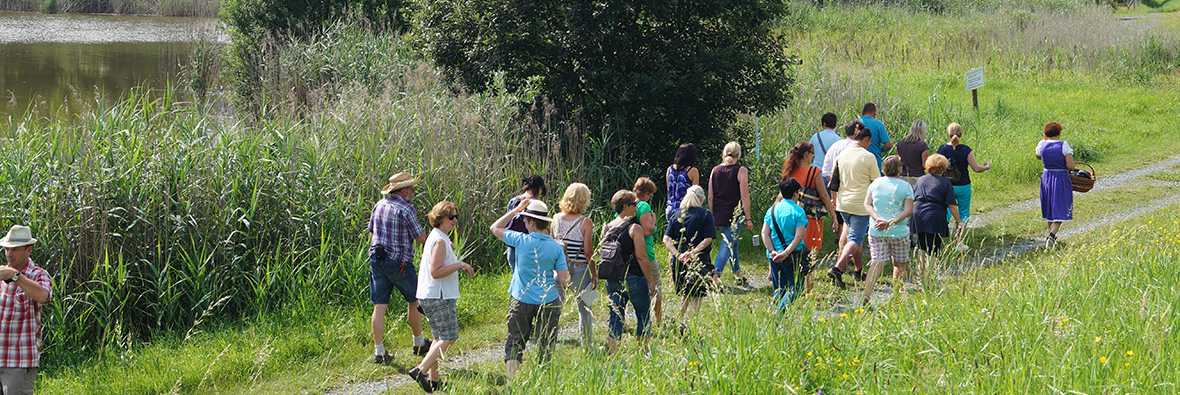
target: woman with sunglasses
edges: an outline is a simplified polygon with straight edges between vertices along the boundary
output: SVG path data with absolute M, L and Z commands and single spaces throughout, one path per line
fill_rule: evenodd
M 826 215 L 831 217 L 831 227 L 834 233 L 839 227 L 835 219 L 835 210 L 823 181 L 822 175 L 822 169 L 811 165 L 815 159 L 814 147 L 810 142 L 801 141 L 789 150 L 788 158 L 784 162 L 781 173 L 781 178 L 794 178 L 803 188 L 811 188 L 815 190 L 815 197 L 823 206 L 811 206 L 804 204 L 803 208 L 806 213 L 808 223 L 804 240 L 805 247 L 813 254 L 811 262 L 817 261 L 823 240 L 822 218 Z M 806 273 L 806 287 L 804 294 L 810 293 L 814 283 L 812 273 Z M 780 195 L 779 199 L 786 198 Z
M 633 306 L 636 319 L 636 337 L 641 348 L 645 349 L 649 332 L 649 321 L 651 302 L 656 290 L 650 263 L 644 243 L 644 232 L 636 217 L 638 198 L 631 190 L 619 190 L 612 196 L 611 205 L 618 216 L 603 227 L 603 241 L 615 228 L 626 227 L 618 237 L 619 253 L 628 258 L 628 269 L 624 281 L 606 281 L 606 287 L 610 303 L 609 329 L 607 346 L 610 354 L 615 353 L 621 340 L 626 307 L 629 302 Z
M 433 228 L 426 240 L 421 258 L 416 297 L 428 320 L 434 339 L 429 350 L 420 364 L 407 373 L 427 392 L 432 392 L 442 386 L 439 375 L 439 361 L 450 345 L 458 339 L 458 320 L 456 302 L 460 295 L 458 285 L 458 271 L 463 270 L 470 276 L 474 276 L 474 270 L 469 264 L 459 261 L 453 244 L 447 235 L 456 228 L 458 217 L 457 205 L 448 201 L 442 201 L 435 205 L 428 215 L 428 219 Z

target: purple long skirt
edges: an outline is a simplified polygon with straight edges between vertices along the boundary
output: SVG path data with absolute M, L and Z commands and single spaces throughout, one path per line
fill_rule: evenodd
M 1042 174 L 1040 194 L 1040 201 L 1043 218 L 1050 222 L 1067 222 L 1072 220 L 1073 214 L 1073 193 L 1068 171 L 1062 170 L 1044 170 Z

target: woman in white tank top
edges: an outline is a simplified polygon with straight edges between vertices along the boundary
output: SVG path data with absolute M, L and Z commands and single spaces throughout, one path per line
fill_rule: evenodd
M 563 245 L 570 273 L 570 294 L 576 301 L 582 333 L 582 344 L 584 348 L 592 347 L 593 318 L 590 307 L 581 296 L 584 292 L 596 289 L 598 284 L 597 271 L 595 266 L 588 258 L 593 256 L 592 249 L 594 245 L 593 238 L 594 225 L 591 219 L 581 214 L 591 200 L 590 191 L 586 185 L 579 183 L 572 183 L 566 190 L 559 204 L 561 212 L 554 216 L 553 235 L 555 240 Z

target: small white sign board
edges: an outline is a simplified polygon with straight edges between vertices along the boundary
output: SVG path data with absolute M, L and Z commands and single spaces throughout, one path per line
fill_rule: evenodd
M 976 90 L 984 86 L 984 67 L 978 67 L 967 71 L 965 77 L 965 82 L 966 90 L 970 91 L 972 90 Z

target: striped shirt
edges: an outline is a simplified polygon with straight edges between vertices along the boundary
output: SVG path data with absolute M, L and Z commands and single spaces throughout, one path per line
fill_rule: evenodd
M 374 254 L 377 245 L 385 247 L 389 259 L 401 263 L 412 262 L 414 251 L 412 241 L 425 233 L 417 219 L 414 207 L 404 200 L 401 196 L 394 194 L 389 194 L 387 198 L 383 199 L 375 204 L 369 221 L 368 230 L 371 235 L 370 256 Z
M 568 262 L 575 266 L 582 266 L 586 264 L 587 258 L 585 254 L 583 234 L 581 228 L 582 221 L 587 218 L 583 216 L 573 221 L 556 220 L 556 225 L 554 234 L 564 246 L 564 252 Z
M 0 368 L 28 368 L 39 367 L 42 336 L 41 313 L 45 304 L 36 302 L 15 283 L 0 283 Z M 47 271 L 34 265 L 30 258 L 28 265 L 21 271 L 21 275 L 29 278 L 48 290 L 52 298 L 52 285 L 51 278 Z

